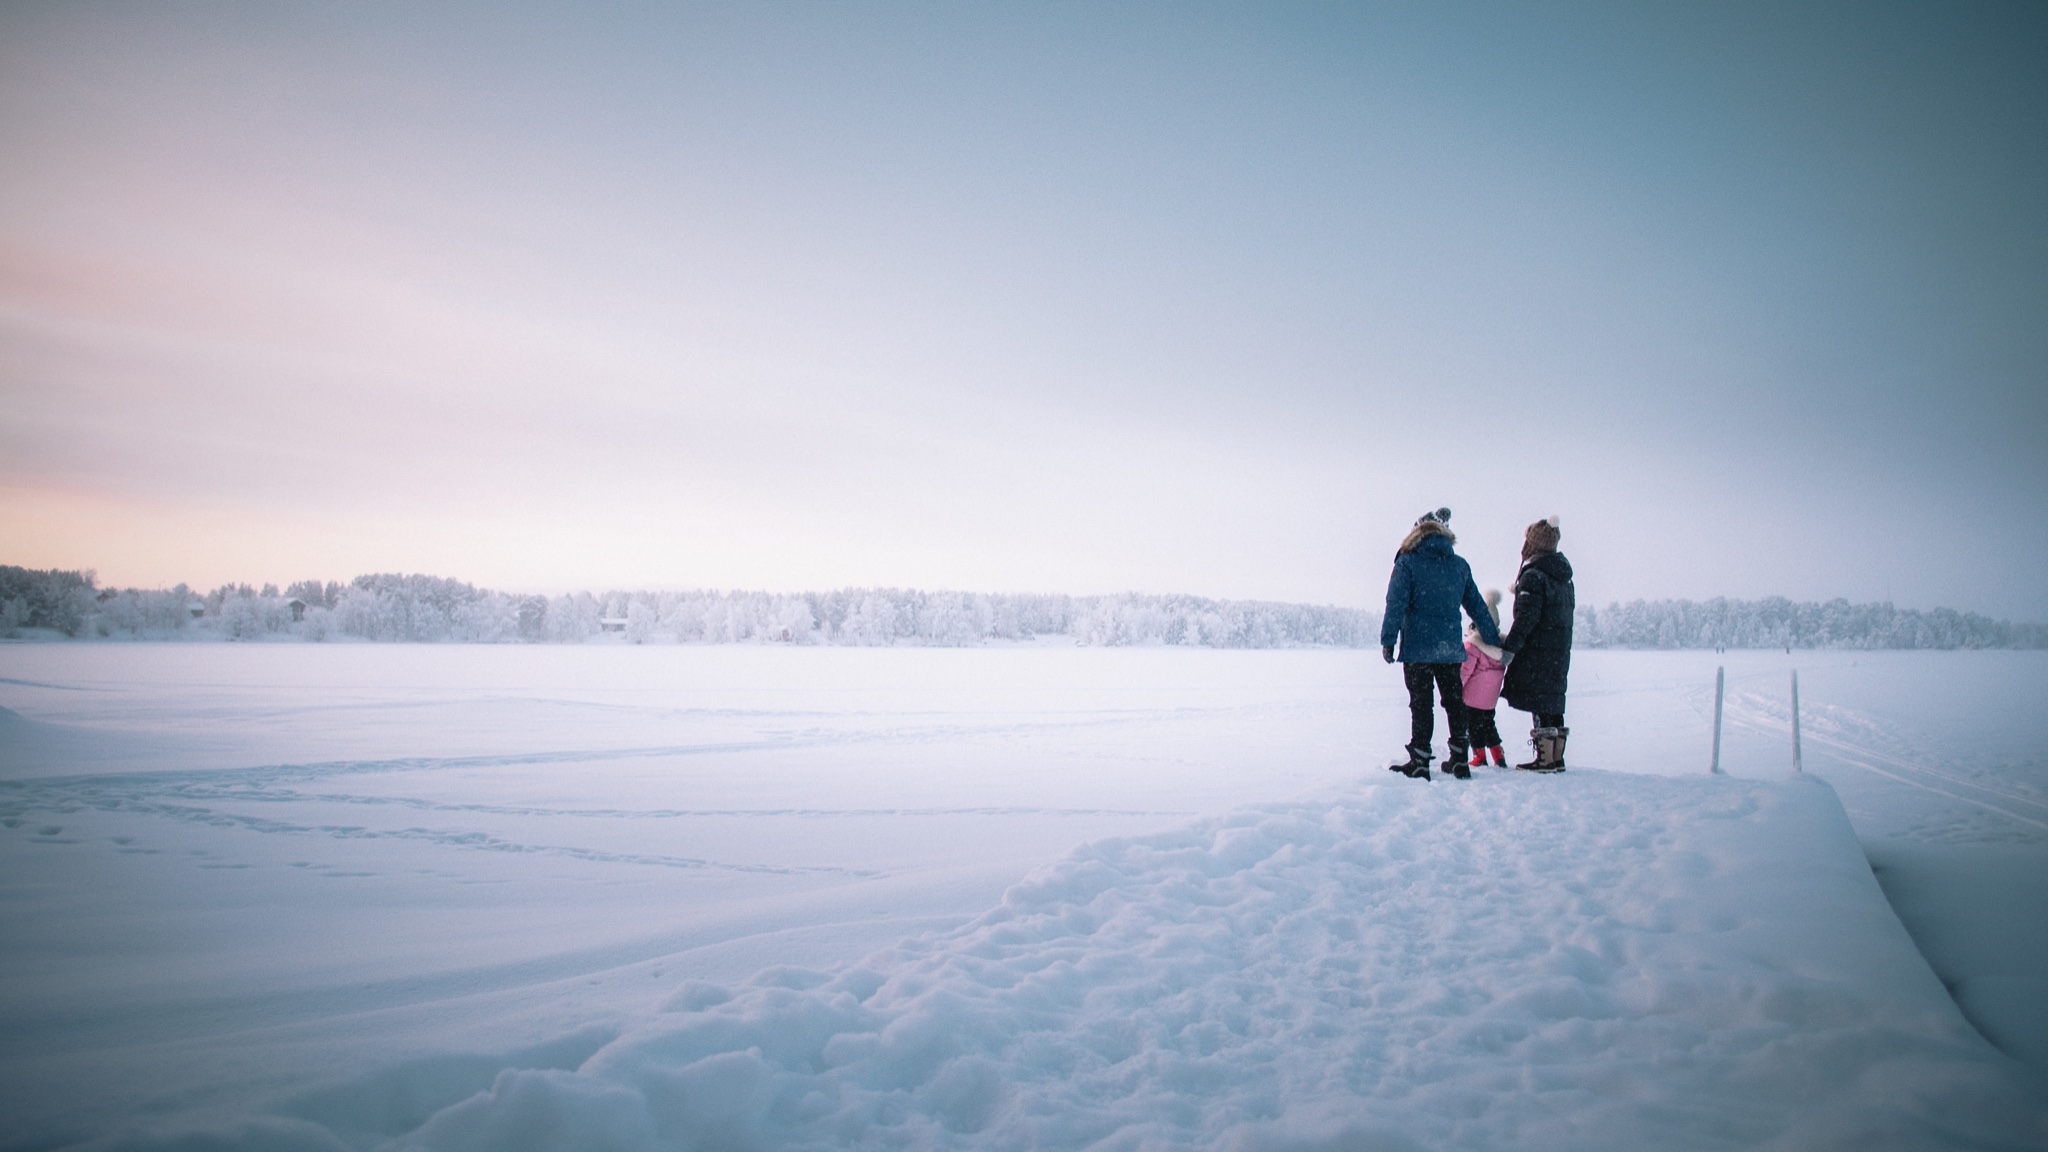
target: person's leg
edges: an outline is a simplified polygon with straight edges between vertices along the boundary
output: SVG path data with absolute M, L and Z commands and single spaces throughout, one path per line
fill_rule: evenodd
M 1567 730 L 1563 727 L 1564 713 L 1553 713 L 1532 713 L 1534 727 L 1531 733 L 1531 742 L 1536 751 L 1535 760 L 1517 767 L 1546 772 L 1564 771 L 1563 752 Z
M 1565 725 L 1565 716 L 1563 711 L 1543 716 L 1551 730 L 1551 740 L 1549 760 L 1550 766 L 1556 770 L 1563 770 L 1565 765 L 1565 746 L 1567 741 L 1569 730 Z
M 1478 709 L 1467 707 L 1472 754 L 1471 764 L 1476 767 L 1484 764 L 1488 749 L 1499 749 L 1501 741 L 1498 731 L 1494 709 Z M 1497 763 L 1504 763 L 1504 753 L 1497 753 L 1495 759 Z
M 1476 748 L 1490 748 L 1501 743 L 1496 721 L 1496 709 L 1477 709 L 1468 706 L 1468 725 L 1471 745 Z
M 1403 665 L 1404 678 L 1410 697 L 1411 723 L 1411 748 L 1427 752 L 1431 745 L 1434 730 L 1432 688 L 1434 681 L 1429 665 L 1409 663 Z
M 1432 675 L 1442 696 L 1443 707 L 1446 714 L 1449 755 L 1446 762 L 1454 775 L 1462 778 L 1469 777 L 1468 715 L 1463 699 L 1459 664 L 1444 663 L 1430 666 Z
M 1541 750 L 1541 742 L 1549 727 L 1547 721 L 1551 718 L 1548 714 L 1532 711 L 1530 715 L 1531 721 L 1531 730 L 1529 734 L 1529 746 L 1535 754 L 1529 761 L 1515 765 L 1519 769 L 1539 769 L 1544 763 L 1544 757 Z
M 1459 665 L 1446 663 L 1432 666 L 1434 676 L 1441 693 L 1448 724 L 1447 736 L 1452 743 L 1462 748 L 1467 745 L 1469 728 L 1468 711 L 1464 705 Z

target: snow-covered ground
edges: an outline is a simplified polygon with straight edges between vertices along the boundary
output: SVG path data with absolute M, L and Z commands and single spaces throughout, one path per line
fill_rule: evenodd
M 14 644 L 0 657 L 0 1147 L 480 1148 L 1025 1147 L 1422 1148 L 2040 1147 L 2048 1143 L 2048 720 L 2045 653 L 1577 653 L 1569 773 L 1420 783 L 1381 770 L 1406 736 L 1401 681 L 1373 652 L 1012 647 L 951 650 L 752 647 Z M 1724 779 L 1705 775 L 1715 665 L 1731 673 Z M 1785 673 L 1800 668 L 1808 778 L 1791 780 Z

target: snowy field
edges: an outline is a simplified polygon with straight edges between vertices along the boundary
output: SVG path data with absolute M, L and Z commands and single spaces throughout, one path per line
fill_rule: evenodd
M 2048 1132 L 2048 652 L 1576 653 L 1569 773 L 1412 782 L 1382 770 L 1406 738 L 1401 678 L 1372 652 L 1141 649 L 93 644 L 0 644 L 0 1147 L 561 1149 L 754 1148 L 2042 1148 Z M 1715 665 L 1731 674 L 1724 779 L 1706 776 Z M 1801 670 L 1807 776 L 1791 780 L 1785 674 Z

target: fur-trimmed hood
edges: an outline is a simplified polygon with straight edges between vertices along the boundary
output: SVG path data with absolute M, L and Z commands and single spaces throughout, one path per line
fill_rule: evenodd
M 1454 533 L 1444 524 L 1435 520 L 1423 520 L 1415 525 L 1404 539 L 1396 554 L 1407 554 L 1415 552 L 1424 541 L 1432 537 L 1442 537 L 1447 545 L 1454 546 L 1456 541 Z

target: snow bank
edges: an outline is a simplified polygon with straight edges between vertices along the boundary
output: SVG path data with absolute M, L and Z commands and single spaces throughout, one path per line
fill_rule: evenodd
M 1665 779 L 1578 771 L 1550 779 L 1491 773 L 1470 783 L 1375 781 L 1336 800 L 1251 808 L 1164 834 L 1091 843 L 1011 889 L 997 908 L 956 931 L 919 938 L 837 973 L 771 967 L 739 987 L 695 982 L 574 1069 L 513 1070 L 390 1141 L 389 1149 L 1150 1148 L 2037 1148 L 2048 1135 L 2048 1112 L 2033 1081 L 1964 1022 L 1887 907 L 1831 788 L 1817 780 Z M 335 1147 L 301 1116 L 239 1131 L 248 1147 Z M 376 1120 L 348 1122 L 358 1143 Z

